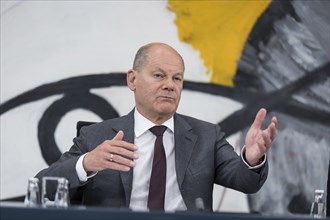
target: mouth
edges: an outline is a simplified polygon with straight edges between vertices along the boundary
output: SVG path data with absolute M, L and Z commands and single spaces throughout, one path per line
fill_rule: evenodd
M 168 100 L 172 100 L 175 101 L 175 98 L 170 96 L 159 96 L 160 99 Z

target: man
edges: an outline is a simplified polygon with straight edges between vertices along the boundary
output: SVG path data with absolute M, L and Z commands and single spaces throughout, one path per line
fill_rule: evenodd
M 74 144 L 68 152 L 64 153 L 58 161 L 39 173 L 36 177 L 51 176 L 61 176 L 67 178 L 70 183 L 70 195 L 72 200 L 77 200 L 86 205 L 97 205 L 115 207 L 126 207 L 135 210 L 162 209 L 166 211 L 181 210 L 196 210 L 196 200 L 203 201 L 206 210 L 212 211 L 212 195 L 214 183 L 247 193 L 253 193 L 259 190 L 267 178 L 268 167 L 265 155 L 269 149 L 276 134 L 277 120 L 274 116 L 265 130 L 260 129 L 266 115 L 266 109 L 261 109 L 257 114 L 255 120 L 247 134 L 244 147 L 240 158 L 235 152 L 232 146 L 224 139 L 224 135 L 219 126 L 176 113 L 182 90 L 184 74 L 184 61 L 178 52 L 168 45 L 161 43 L 151 43 L 140 48 L 136 55 L 133 66 L 127 73 L 127 86 L 134 92 L 136 107 L 127 115 L 82 128 L 80 136 L 74 139 Z M 151 205 L 158 202 L 148 202 L 151 196 L 151 180 L 153 173 L 153 162 L 155 141 L 162 141 L 166 157 L 164 190 L 155 191 L 158 197 L 163 193 L 162 204 L 155 208 Z M 166 130 L 159 140 L 149 129 L 156 125 L 164 125 Z M 161 173 L 155 180 L 164 178 Z

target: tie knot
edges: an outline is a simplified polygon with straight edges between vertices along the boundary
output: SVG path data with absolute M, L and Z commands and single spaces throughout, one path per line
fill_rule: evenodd
M 158 136 L 162 136 L 165 131 L 167 128 L 167 127 L 162 125 L 160 126 L 155 126 L 149 129 L 154 135 Z

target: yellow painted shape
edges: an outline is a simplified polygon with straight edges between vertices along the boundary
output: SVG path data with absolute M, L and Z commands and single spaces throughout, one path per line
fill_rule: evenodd
M 237 64 L 239 60 L 248 36 L 253 26 L 259 17 L 270 4 L 271 0 L 192 0 L 168 0 L 168 8 L 177 14 L 175 21 L 178 29 L 179 39 L 184 42 L 191 44 L 193 48 L 199 51 L 204 64 L 208 70 L 207 74 L 211 74 L 210 78 L 211 82 L 227 86 L 234 86 L 233 80 L 237 69 Z

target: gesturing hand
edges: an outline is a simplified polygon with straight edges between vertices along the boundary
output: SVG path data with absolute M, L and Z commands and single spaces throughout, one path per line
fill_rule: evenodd
M 262 130 L 262 125 L 267 113 L 266 109 L 261 108 L 258 112 L 253 123 L 250 128 L 246 136 L 245 141 L 246 150 L 245 153 L 245 158 L 248 163 L 252 166 L 257 165 L 260 159 L 264 156 L 271 146 L 274 139 L 275 139 L 277 131 L 277 119 L 274 115 L 270 123 L 266 129 Z
M 135 163 L 133 160 L 139 158 L 135 152 L 137 148 L 134 144 L 123 141 L 124 131 L 119 131 L 113 139 L 104 141 L 103 143 L 99 145 L 93 150 L 86 154 L 83 161 L 83 167 L 87 173 L 93 172 L 97 172 L 106 169 L 112 169 L 122 171 L 129 171 L 131 167 L 135 167 Z

